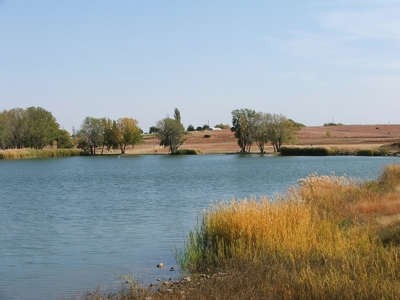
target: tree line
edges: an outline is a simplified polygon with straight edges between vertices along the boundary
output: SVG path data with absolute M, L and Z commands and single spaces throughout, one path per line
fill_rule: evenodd
M 75 147 L 90 151 L 91 154 L 96 154 L 97 148 L 101 147 L 102 154 L 105 147 L 108 150 L 116 148 L 120 148 L 122 153 L 125 153 L 126 146 L 139 144 L 143 141 L 142 131 L 138 126 L 138 121 L 131 118 L 121 118 L 115 121 L 108 118 L 100 118 L 86 117 L 82 123 L 81 127 L 76 133 L 74 128 L 72 136 L 67 130 L 60 129 L 58 124 L 52 113 L 40 107 L 28 107 L 27 109 L 17 108 L 9 110 L 5 110 L 0 113 L 0 149 L 20 149 L 25 148 L 42 149 L 46 146 L 55 144 L 56 148 L 71 148 Z
M 5 149 L 16 149 L 27 148 L 42 149 L 48 145 L 53 146 L 55 142 L 57 148 L 71 148 L 75 147 L 89 151 L 93 155 L 100 151 L 103 155 L 104 149 L 109 150 L 119 148 L 124 154 L 128 145 L 134 146 L 143 143 L 143 133 L 136 119 L 126 117 L 115 120 L 107 118 L 100 118 L 86 117 L 76 133 L 74 128 L 72 137 L 67 130 L 61 129 L 51 113 L 40 107 L 28 107 L 27 109 L 17 108 L 0 112 L 0 148 Z M 274 150 L 279 152 L 282 144 L 295 142 L 296 132 L 304 125 L 297 123 L 281 114 L 274 114 L 259 112 L 247 109 L 237 109 L 232 111 L 232 125 L 231 129 L 238 141 L 241 153 L 249 153 L 252 145 L 256 143 L 261 153 L 264 153 L 265 146 L 269 141 L 273 146 Z M 160 140 L 160 146 L 168 147 L 173 155 L 185 141 L 189 131 L 209 129 L 207 124 L 194 130 L 194 126 L 189 125 L 187 131 L 183 126 L 179 109 L 175 108 L 173 118 L 167 117 L 157 122 L 155 126 L 150 127 L 150 133 L 154 133 Z M 225 129 L 230 126 L 222 123 L 214 126 Z

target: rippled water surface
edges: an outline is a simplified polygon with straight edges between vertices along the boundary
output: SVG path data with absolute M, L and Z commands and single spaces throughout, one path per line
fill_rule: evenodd
M 106 288 L 116 284 L 119 275 L 135 274 L 143 283 L 171 277 L 169 266 L 176 266 L 172 251 L 174 247 L 181 248 L 186 233 L 195 226 L 198 211 L 208 207 L 210 201 L 272 194 L 276 192 L 282 193 L 299 179 L 315 172 L 321 175 L 333 173 L 366 179 L 378 178 L 383 164 L 400 163 L 400 159 L 391 157 L 279 157 L 255 155 L 206 155 L 202 156 L 141 156 L 75 157 L 71 158 L 0 161 L 0 299 L 53 299 L 68 298 L 86 289 L 93 289 L 99 286 Z M 161 261 L 168 267 L 161 271 L 155 267 Z

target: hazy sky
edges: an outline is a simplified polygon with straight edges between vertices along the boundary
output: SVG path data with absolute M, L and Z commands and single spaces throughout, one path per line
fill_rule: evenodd
M 62 128 L 72 131 L 72 125 L 78 130 L 85 117 L 108 117 L 115 120 L 122 117 L 134 117 L 145 132 L 159 120 L 167 116 L 173 117 L 174 107 L 180 109 L 183 126 L 226 123 L 231 124 L 231 111 L 240 108 L 248 108 L 263 112 L 280 113 L 298 122 L 311 126 L 333 121 L 348 124 L 375 124 L 400 123 L 400 1 L 396 0 L 245 1 L 167 0 L 152 1 L 28 0 L 0 0 L 0 110 L 21 107 L 40 106 L 53 113 Z

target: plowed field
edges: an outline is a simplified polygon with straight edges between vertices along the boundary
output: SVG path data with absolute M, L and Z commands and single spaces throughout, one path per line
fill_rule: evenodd
M 311 146 L 332 146 L 349 149 L 358 149 L 377 148 L 383 145 L 396 142 L 400 142 L 400 124 L 386 125 L 353 125 L 331 126 L 305 127 L 298 132 L 298 137 L 296 145 Z M 229 130 L 222 130 L 218 131 L 210 131 L 192 132 L 188 135 L 185 144 L 180 148 L 191 149 L 197 149 L 204 153 L 236 153 L 239 149 L 238 145 L 233 133 Z M 168 149 L 159 146 L 159 139 L 150 137 L 145 139 L 145 142 L 141 145 L 137 146 L 133 149 L 127 149 L 127 154 L 151 154 L 155 153 L 160 154 L 169 153 Z M 258 152 L 257 145 L 254 144 L 251 149 L 254 154 Z M 272 147 L 269 145 L 266 149 L 267 152 L 272 152 Z

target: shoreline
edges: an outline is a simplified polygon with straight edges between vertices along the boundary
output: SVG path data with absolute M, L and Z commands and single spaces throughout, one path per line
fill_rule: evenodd
M 355 125 L 325 126 L 305 127 L 301 128 L 297 134 L 297 142 L 293 145 L 288 145 L 284 144 L 283 147 L 315 147 L 338 148 L 341 152 L 354 153 L 359 150 L 368 149 L 376 150 L 385 146 L 389 148 L 388 153 L 395 153 L 400 154 L 400 124 L 392 125 Z M 193 149 L 198 151 L 202 154 L 239 154 L 239 147 L 233 133 L 228 129 L 216 131 L 210 130 L 189 132 L 186 137 L 186 142 L 178 149 Z M 134 147 L 128 146 L 124 155 L 164 155 L 169 154 L 169 149 L 159 146 L 160 139 L 151 134 L 145 134 L 143 143 Z M 78 151 L 83 155 L 86 155 L 83 151 L 75 149 L 71 150 L 67 149 L 51 149 L 48 147 L 41 151 L 65 152 Z M 5 157 L 4 153 L 19 152 L 24 150 L 13 149 L 8 150 L 0 150 L 0 158 L 13 158 L 12 156 Z M 265 148 L 265 154 L 277 155 L 275 154 L 271 145 L 267 144 Z M 261 154 L 258 150 L 257 144 L 253 144 L 250 154 Z M 116 149 L 111 153 L 104 153 L 101 155 L 122 155 L 120 149 Z M 23 158 L 44 157 L 41 155 L 31 155 L 22 156 L 17 154 L 15 158 Z M 399 145 L 390 149 L 391 144 L 397 144 Z M 57 155 L 48 155 L 48 157 L 57 157 Z M 67 155 L 58 155 L 62 157 Z

